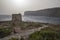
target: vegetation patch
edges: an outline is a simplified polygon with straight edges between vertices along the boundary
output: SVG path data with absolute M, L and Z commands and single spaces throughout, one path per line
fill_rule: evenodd
M 2 38 L 11 34 L 12 31 L 10 27 L 5 28 L 3 27 L 1 28 L 0 29 L 0 38 Z
M 11 40 L 18 40 L 18 38 L 10 38 L 12 39 L 8 39 Z
M 29 36 L 29 40 L 60 40 L 60 26 L 58 25 L 54 25 L 43 29 L 40 31 L 34 33 Z
M 40 27 L 42 27 L 43 24 L 36 22 L 23 22 L 20 24 L 20 28 L 23 30 L 26 29 L 30 29 Z
M 24 38 L 22 37 L 20 38 L 12 38 L 8 40 L 24 40 Z

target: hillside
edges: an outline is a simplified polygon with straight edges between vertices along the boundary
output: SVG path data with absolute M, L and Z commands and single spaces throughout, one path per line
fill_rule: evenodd
M 31 11 L 26 11 L 24 14 L 24 16 L 43 16 L 54 17 L 60 17 L 60 7 L 55 7 L 57 8 L 50 8 L 41 10 Z

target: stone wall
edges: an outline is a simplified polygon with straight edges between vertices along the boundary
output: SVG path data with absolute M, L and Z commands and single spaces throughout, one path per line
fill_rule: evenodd
M 18 25 L 22 22 L 22 18 L 21 14 L 13 14 L 12 17 L 12 22 L 14 26 L 20 26 Z

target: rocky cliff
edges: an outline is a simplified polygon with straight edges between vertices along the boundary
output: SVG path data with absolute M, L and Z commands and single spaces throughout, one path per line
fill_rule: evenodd
M 54 17 L 60 17 L 60 7 L 55 7 L 57 8 L 50 8 L 41 10 L 33 11 L 26 11 L 24 14 L 24 16 L 43 16 Z

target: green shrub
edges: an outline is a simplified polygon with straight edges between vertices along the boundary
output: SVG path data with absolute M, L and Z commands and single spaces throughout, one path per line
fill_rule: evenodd
M 10 38 L 12 39 L 8 39 L 11 40 L 19 40 L 16 38 Z
M 19 40 L 18 38 L 10 38 L 12 39 L 8 39 L 11 40 Z M 24 38 L 22 36 L 20 40 L 25 40 L 24 39 Z
M 44 29 L 40 31 L 34 33 L 29 36 L 29 40 L 60 40 L 60 32 L 55 31 L 57 30 L 54 31 L 53 29 L 47 28 L 49 29 Z
M 12 30 L 9 28 L 0 28 L 0 38 L 2 38 L 6 36 L 10 35 L 10 34 Z
M 20 40 L 24 40 L 24 38 L 22 36 Z

